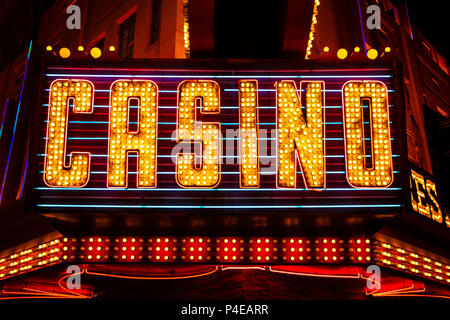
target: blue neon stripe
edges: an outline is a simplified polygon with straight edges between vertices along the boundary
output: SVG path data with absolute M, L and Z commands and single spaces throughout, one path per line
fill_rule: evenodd
M 325 155 L 326 158 L 343 158 L 346 156 L 344 155 Z M 170 158 L 174 156 L 168 155 L 157 155 L 158 158 Z M 107 155 L 99 155 L 91 154 L 91 157 L 107 157 Z M 239 156 L 221 156 L 221 158 L 239 158 Z M 276 156 L 258 156 L 261 158 L 276 158 Z M 137 157 L 137 155 L 131 154 L 130 153 L 129 157 Z M 44 154 L 38 154 L 38 156 L 43 157 L 47 156 Z M 392 157 L 400 157 L 400 155 L 392 155 Z M 369 157 L 371 156 L 366 156 Z
M 178 93 L 178 91 L 176 90 L 158 90 L 158 93 Z M 277 90 L 275 89 L 258 89 L 258 92 L 274 92 Z M 94 92 L 100 92 L 109 93 L 110 91 L 110 89 L 94 89 Z M 328 92 L 342 92 L 342 90 L 338 89 L 326 89 L 323 91 Z M 238 89 L 224 89 L 225 92 L 237 92 L 240 90 Z M 45 92 L 49 92 L 51 90 L 49 89 L 44 89 Z M 395 92 L 395 90 L 388 90 L 388 92 Z M 303 92 L 306 90 L 300 90 Z
M 369 78 L 392 78 L 392 75 L 343 75 L 337 76 L 329 75 L 315 76 L 311 75 L 299 76 L 289 75 L 275 76 L 267 75 L 263 76 L 253 75 L 125 75 L 97 74 L 56 74 L 48 73 L 44 76 L 51 77 L 68 77 L 111 78 L 115 78 L 119 79 L 124 78 L 166 78 L 187 79 L 210 78 L 214 79 L 218 78 L 229 79 L 233 79 L 237 78 L 244 79 L 252 78 L 265 79 L 305 79 L 309 78 L 314 79 L 332 79 L 336 78 L 340 79 Z
M 75 208 L 118 208 L 141 209 L 212 209 L 276 209 L 292 209 L 307 208 L 311 209 L 316 208 L 399 208 L 403 206 L 401 204 L 371 205 L 362 204 L 358 205 L 288 205 L 274 206 L 268 205 L 250 206 L 238 205 L 232 206 L 210 205 L 161 205 L 163 206 L 155 205 L 87 205 L 65 204 L 37 204 L 38 207 Z
M 179 107 L 177 106 L 158 106 L 158 109 L 176 109 Z M 239 106 L 222 106 L 219 108 L 224 109 L 239 109 Z M 328 109 L 342 109 L 342 106 L 323 106 L 323 108 Z M 258 106 L 258 109 L 276 109 L 276 106 Z M 110 106 L 108 105 L 94 105 L 94 108 L 108 108 L 109 110 Z M 42 104 L 43 107 L 47 107 L 50 105 L 48 104 Z M 130 108 L 138 108 L 140 107 L 134 106 L 130 106 Z M 369 106 L 363 106 L 363 108 L 369 108 Z M 395 105 L 389 105 L 389 107 L 393 107 Z
M 26 161 L 25 165 L 24 172 L 21 183 L 21 187 L 20 198 L 22 198 L 24 189 L 24 185 L 27 173 L 28 164 L 29 160 L 29 151 L 27 151 L 26 157 Z
M 342 92 L 342 89 L 326 89 L 324 90 L 321 91 L 330 92 Z M 277 90 L 275 89 L 258 89 L 258 91 L 269 92 L 274 92 Z M 238 89 L 224 89 L 225 92 L 237 92 L 240 90 Z M 395 92 L 395 90 L 388 90 L 388 92 Z M 304 88 L 301 92 L 305 92 Z M 175 89 L 173 92 L 177 92 Z M 295 90 L 298 91 L 300 90 Z
M 77 190 L 82 191 L 109 191 L 113 190 L 126 191 L 157 191 L 173 191 L 177 192 L 190 191 L 202 191 L 206 192 L 213 191 L 211 192 L 226 191 L 240 191 L 244 192 L 251 191 L 308 191 L 308 189 L 304 188 L 287 189 L 269 188 L 251 188 L 247 189 L 243 188 L 219 188 L 209 189 L 191 188 L 187 189 L 181 188 L 149 188 L 145 189 L 139 188 L 105 188 L 94 187 L 72 188 L 68 187 L 68 188 L 41 187 L 35 187 L 36 190 L 69 191 Z M 354 188 L 351 187 L 347 188 L 327 188 L 323 191 L 372 191 L 376 190 L 381 191 L 398 191 L 403 189 L 395 187 L 383 188 Z
M 6 101 L 3 114 L 2 123 L 0 129 L 0 140 L 1 140 L 3 129 L 6 118 L 6 114 L 8 106 L 9 98 L 7 98 Z
M 8 171 L 14 140 L 18 119 L 20 113 L 20 109 L 23 95 L 24 84 L 25 82 L 28 69 L 30 55 L 31 53 L 32 44 L 32 40 L 30 40 L 29 48 L 26 63 L 22 84 L 19 101 L 17 108 L 15 120 L 12 137 L 11 140 L 10 145 L 5 171 L 3 178 L 2 186 L 0 194 L 0 203 L 2 202 L 4 189 Z
M 69 124 L 73 123 L 74 124 L 109 124 L 109 121 L 69 121 Z M 178 123 L 174 122 L 158 122 L 158 125 L 175 125 Z M 323 124 L 328 125 L 341 125 L 344 123 L 342 122 L 326 122 Z M 222 125 L 239 126 L 239 123 L 219 123 Z M 271 125 L 275 127 L 276 123 L 267 122 L 269 123 L 259 123 L 259 125 Z M 140 124 L 137 122 L 129 122 L 129 124 Z M 370 122 L 362 122 L 365 124 L 370 124 Z M 45 120 L 46 124 L 49 120 Z M 392 120 L 388 123 L 392 124 Z
M 105 137 L 69 137 L 68 140 L 109 140 L 109 138 Z M 323 140 L 330 141 L 342 141 L 345 139 L 343 138 L 323 138 Z M 175 141 L 175 138 L 163 137 L 158 137 L 157 140 Z M 237 141 L 240 139 L 236 137 L 226 138 L 223 137 L 219 140 Z M 276 141 L 276 138 L 260 138 L 257 140 L 262 141 Z M 47 140 L 48 138 L 43 136 L 42 140 Z M 364 138 L 364 140 L 368 141 L 371 139 L 369 138 Z M 391 138 L 391 141 L 395 140 L 395 138 Z
M 327 171 L 324 173 L 329 174 L 344 174 L 347 172 L 343 171 Z M 174 175 L 177 173 L 175 172 L 157 172 L 158 175 Z M 240 172 L 222 172 L 219 174 L 230 175 L 240 175 Z M 265 171 L 259 173 L 262 175 L 274 175 L 277 173 L 274 171 L 263 172 Z M 90 171 L 91 174 L 107 174 L 107 172 L 105 171 Z M 131 171 L 127 173 L 130 174 L 136 174 L 139 172 L 133 172 Z M 394 174 L 398 174 L 400 172 L 398 171 L 393 171 Z M 301 173 L 303 172 L 299 171 L 295 173 L 298 174 L 303 174 Z M 46 171 L 41 170 L 40 173 L 42 174 Z

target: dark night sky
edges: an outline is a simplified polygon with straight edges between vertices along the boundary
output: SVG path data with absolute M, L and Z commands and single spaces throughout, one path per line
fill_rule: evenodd
M 450 21 L 449 16 L 450 10 L 449 6 L 450 2 L 447 0 L 435 0 L 431 1 L 415 0 L 406 1 L 409 9 L 410 18 L 413 25 L 422 32 L 425 36 L 437 50 L 439 53 L 447 59 L 447 63 L 450 64 L 450 46 L 448 43 L 450 29 L 449 25 Z

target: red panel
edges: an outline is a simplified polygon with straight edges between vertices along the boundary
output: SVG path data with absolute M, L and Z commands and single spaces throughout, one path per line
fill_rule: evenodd
M 220 237 L 216 239 L 216 257 L 217 261 L 224 263 L 232 263 L 237 262 L 237 263 L 241 262 L 244 258 L 244 245 L 243 247 L 244 240 L 240 238 L 232 237 Z
M 175 260 L 177 256 L 177 239 L 173 237 L 153 237 L 148 240 L 149 245 L 148 248 L 148 260 L 156 262 L 171 262 Z
M 194 57 L 198 53 L 206 53 L 214 51 L 214 5 L 215 1 L 207 0 L 198 0 L 194 1 L 189 1 L 189 24 L 190 48 L 191 56 Z
M 143 246 L 144 241 L 142 238 L 134 237 L 123 237 L 115 239 L 114 248 L 114 260 L 122 262 L 131 262 L 138 261 L 143 259 L 144 250 Z
M 277 250 L 278 252 L 277 243 L 277 239 L 266 237 L 254 237 L 249 240 L 250 245 L 249 252 L 250 250 L 249 258 L 251 262 L 258 263 L 272 263 L 277 261 Z
M 288 0 L 287 4 L 284 35 L 283 40 L 283 49 L 284 53 L 294 53 L 295 56 L 304 57 L 306 50 L 311 23 L 313 12 L 314 0 L 304 1 Z

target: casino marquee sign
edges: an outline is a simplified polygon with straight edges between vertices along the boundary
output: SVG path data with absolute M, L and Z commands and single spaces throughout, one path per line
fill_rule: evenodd
M 212 210 L 230 212 L 278 211 L 283 212 L 345 210 L 381 210 L 391 212 L 401 210 L 402 175 L 400 169 L 402 158 L 402 126 L 395 85 L 394 73 L 390 67 L 288 69 L 223 67 L 206 68 L 182 67 L 152 68 L 147 66 L 140 68 L 124 68 L 51 66 L 46 68 L 42 77 L 35 167 L 33 187 L 34 207 L 39 211 L 166 211 Z

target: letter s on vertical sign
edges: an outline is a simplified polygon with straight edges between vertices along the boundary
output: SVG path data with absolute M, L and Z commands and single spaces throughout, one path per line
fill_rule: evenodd
M 429 206 L 431 211 L 432 219 L 440 223 L 444 222 L 443 221 L 442 211 L 441 210 L 438 202 L 436 198 L 437 194 L 436 185 L 435 183 L 427 179 L 426 184 L 426 189 L 429 197 L 433 203 L 433 204 Z M 436 208 L 436 210 L 434 210 L 434 205 Z M 431 191 L 433 191 L 434 195 L 433 195 Z

